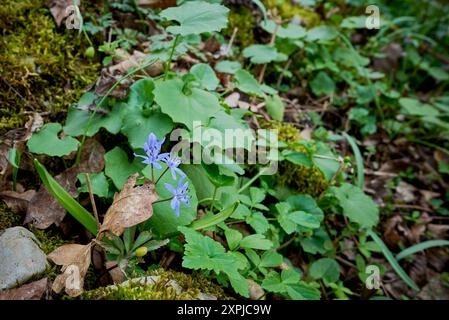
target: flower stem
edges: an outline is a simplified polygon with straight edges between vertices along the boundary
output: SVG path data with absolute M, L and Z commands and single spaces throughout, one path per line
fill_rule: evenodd
M 162 173 L 159 177 L 154 184 L 156 186 L 157 184 L 166 172 L 168 171 L 169 167 L 167 167 Z
M 153 185 L 155 185 L 154 172 L 154 167 L 152 163 L 151 166 L 151 176 Z
M 168 73 L 171 67 L 171 64 L 173 57 L 175 49 L 176 48 L 179 37 L 179 33 L 175 38 L 171 50 L 170 54 L 169 59 L 166 63 L 165 65 L 164 76 L 164 80 L 166 80 L 168 76 Z
M 172 198 L 161 199 L 163 200 L 158 200 L 154 202 L 153 203 L 153 204 L 160 203 L 172 200 L 174 197 L 170 197 Z

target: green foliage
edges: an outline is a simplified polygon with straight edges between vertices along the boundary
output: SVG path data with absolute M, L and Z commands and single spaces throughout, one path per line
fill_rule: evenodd
M 59 156 L 59 157 L 70 154 L 78 149 L 79 142 L 75 139 L 69 136 L 64 137 L 63 139 L 59 139 L 58 134 L 62 129 L 62 126 L 58 123 L 49 123 L 44 125 L 38 133 L 34 134 L 28 142 L 27 145 L 30 152 L 38 154 L 45 154 L 51 156 Z

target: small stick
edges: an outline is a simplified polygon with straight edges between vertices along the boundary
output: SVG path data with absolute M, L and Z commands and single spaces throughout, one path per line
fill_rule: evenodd
M 235 27 L 232 34 L 229 42 L 223 54 L 224 56 L 228 56 L 229 53 L 235 39 L 236 35 L 238 31 L 238 29 L 239 28 Z
M 92 190 L 92 187 L 89 174 L 87 172 L 86 175 L 86 182 L 88 187 L 89 195 L 91 203 L 95 217 L 97 225 L 98 230 L 100 230 L 100 225 L 99 218 L 95 202 L 94 197 Z

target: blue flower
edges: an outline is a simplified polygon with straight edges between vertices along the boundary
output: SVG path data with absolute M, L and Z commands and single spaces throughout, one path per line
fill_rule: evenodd
M 179 180 L 178 185 L 176 190 L 172 185 L 171 185 L 167 183 L 163 183 L 168 191 L 173 194 L 173 198 L 171 201 L 171 208 L 175 210 L 177 216 L 179 217 L 180 213 L 180 211 L 179 213 L 181 203 L 185 204 L 185 205 L 190 207 L 190 200 L 191 196 L 186 193 L 190 192 L 190 191 L 188 187 L 188 182 L 184 182 L 184 177 L 183 177 Z
M 176 180 L 177 178 L 176 173 L 178 173 L 181 177 L 181 178 L 186 176 L 184 172 L 180 169 L 178 167 L 182 162 L 182 161 L 179 157 L 175 156 L 168 155 L 162 160 L 167 164 L 168 168 L 170 168 L 173 179 Z
M 148 136 L 148 138 L 144 145 L 144 150 L 146 154 L 147 155 L 143 155 L 133 154 L 137 157 L 143 158 L 144 159 L 143 163 L 148 165 L 152 165 L 160 170 L 161 166 L 158 162 L 165 158 L 168 154 L 169 153 L 165 153 L 161 154 L 161 147 L 165 140 L 165 136 L 162 140 L 158 140 L 156 136 L 152 133 Z

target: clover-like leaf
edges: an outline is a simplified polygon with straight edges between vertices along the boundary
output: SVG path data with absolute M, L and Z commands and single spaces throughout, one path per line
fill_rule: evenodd
M 78 149 L 79 141 L 69 136 L 66 136 L 60 139 L 57 134 L 62 130 L 62 126 L 58 123 L 48 123 L 43 126 L 39 132 L 33 134 L 27 145 L 30 152 L 38 154 L 45 154 L 51 156 L 56 156 L 61 157 L 70 154 Z
M 228 21 L 227 17 L 230 10 L 224 6 L 217 4 L 213 4 L 203 1 L 189 1 L 178 7 L 169 8 L 164 10 L 160 13 L 160 16 L 168 20 L 173 20 L 179 22 L 180 26 L 170 26 L 166 29 L 169 33 L 182 35 L 199 34 L 209 32 L 219 31 L 226 27 Z

